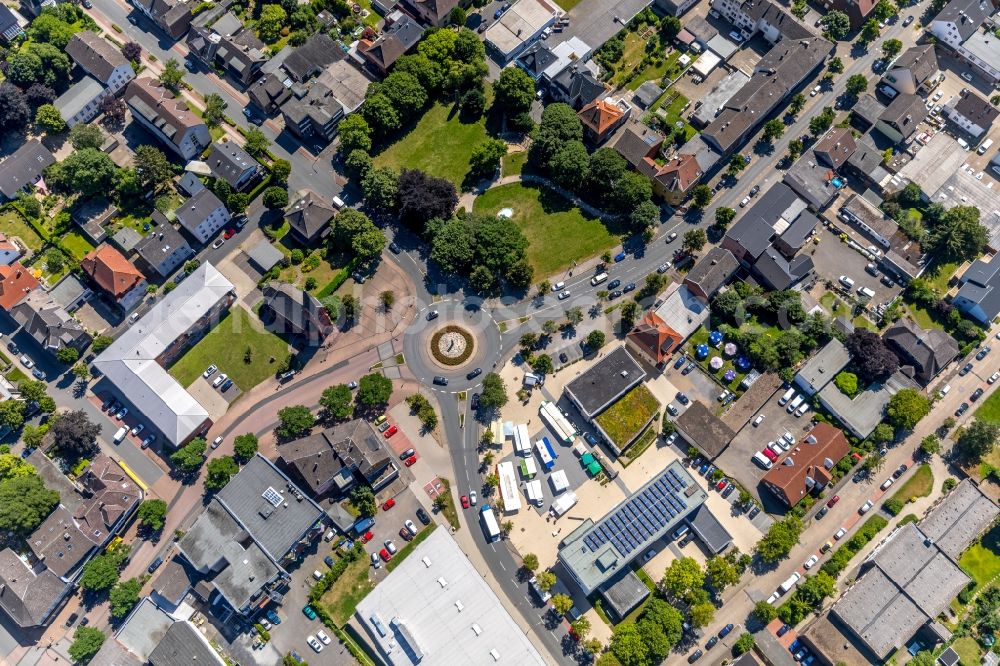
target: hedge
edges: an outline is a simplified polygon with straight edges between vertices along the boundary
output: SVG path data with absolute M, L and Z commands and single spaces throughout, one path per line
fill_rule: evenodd
M 880 516 L 876 515 L 868 519 L 856 533 L 849 540 L 836 550 L 831 558 L 821 566 L 820 570 L 835 578 L 846 568 L 853 556 L 875 537 L 878 533 L 888 525 L 888 521 Z
M 316 299 L 321 299 L 334 293 L 353 273 L 356 269 L 361 260 L 357 257 L 353 257 L 347 265 L 347 266 L 340 270 L 326 286 L 316 294 Z

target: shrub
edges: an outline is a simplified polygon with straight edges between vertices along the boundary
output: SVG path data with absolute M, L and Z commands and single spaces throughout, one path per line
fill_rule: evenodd
M 902 510 L 904 506 L 904 501 L 894 497 L 883 503 L 883 509 L 891 515 L 894 516 L 898 515 Z

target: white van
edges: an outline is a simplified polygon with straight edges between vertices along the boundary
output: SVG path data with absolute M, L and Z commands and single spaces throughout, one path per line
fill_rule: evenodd
M 808 403 L 804 403 L 796 410 L 794 414 L 796 417 L 800 417 L 804 415 L 812 406 Z
M 939 390 L 938 395 L 939 398 L 943 398 L 950 392 L 951 388 L 950 384 L 946 384 L 944 387 Z
M 801 576 L 798 572 L 794 572 L 791 576 L 782 583 L 778 588 L 782 594 L 786 593 L 800 580 Z
M 606 272 L 602 272 L 593 277 L 591 280 L 592 287 L 602 283 L 608 279 L 608 275 Z
M 129 431 L 129 426 L 123 426 L 116 432 L 113 438 L 114 444 L 120 444 L 124 440 L 127 435 Z
M 887 85 L 883 85 L 878 90 L 891 100 L 895 98 L 899 94 L 896 90 L 891 87 Z
M 333 196 L 331 200 L 334 205 L 338 210 L 344 208 L 346 204 L 341 198 L 337 196 Z
M 867 287 L 860 287 L 857 293 L 861 296 L 868 297 L 866 298 L 873 299 L 875 296 L 875 292 L 871 289 Z
M 773 463 L 764 455 L 760 451 L 756 451 L 752 457 L 752 461 L 764 469 L 767 470 L 771 469 Z
M 994 143 L 992 139 L 988 139 L 982 143 L 977 150 L 977 154 L 983 155 L 991 148 Z
M 792 413 L 803 403 L 804 399 L 804 395 L 799 395 L 795 397 L 795 398 L 786 408 L 787 413 Z
M 853 279 L 845 275 L 841 275 L 838 279 L 841 284 L 848 289 L 852 289 L 855 283 Z
M 796 393 L 794 388 L 789 388 L 781 397 L 779 400 L 779 405 L 783 406 L 784 405 L 795 396 Z

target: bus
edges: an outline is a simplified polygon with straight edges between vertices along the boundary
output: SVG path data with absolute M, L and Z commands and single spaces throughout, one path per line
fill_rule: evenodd
M 500 529 L 494 513 L 489 505 L 483 505 L 480 511 L 480 517 L 484 533 L 488 542 L 492 542 L 498 539 L 500 534 Z

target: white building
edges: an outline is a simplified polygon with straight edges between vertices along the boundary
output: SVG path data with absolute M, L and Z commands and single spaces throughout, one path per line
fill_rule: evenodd
M 561 12 L 556 5 L 545 0 L 518 0 L 495 22 L 487 28 L 483 36 L 487 49 L 499 63 L 504 64 L 509 62 L 540 37 L 545 30 L 554 24 Z
M 938 44 L 977 67 L 983 75 L 993 81 L 1000 80 L 1000 41 L 990 33 L 980 30 L 980 26 L 994 12 L 993 5 L 987 0 L 952 0 L 938 14 L 931 23 L 930 31 L 938 41 Z
M 98 80 L 112 94 L 116 94 L 136 76 L 131 64 L 118 48 L 92 31 L 84 31 L 75 34 L 66 46 L 66 52 L 72 60 L 88 74 Z
M 202 243 L 206 243 L 231 220 L 231 215 L 221 200 L 207 188 L 200 191 L 190 198 L 180 207 L 175 212 L 176 218 L 183 228 Z
M 77 124 L 90 122 L 99 114 L 102 100 L 108 95 L 108 91 L 97 79 L 88 75 L 70 87 L 54 101 L 53 105 L 59 112 L 67 126 L 72 127 Z
M 195 159 L 211 142 L 210 134 L 204 120 L 190 110 L 185 102 L 168 90 L 156 79 L 145 77 L 130 82 L 123 97 L 131 110 L 132 118 L 151 133 L 170 150 L 185 160 Z

